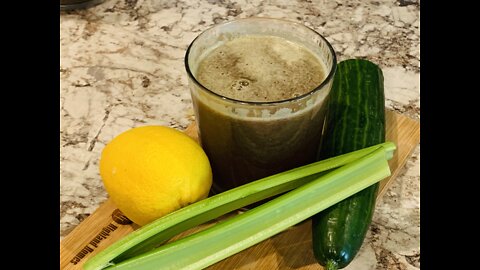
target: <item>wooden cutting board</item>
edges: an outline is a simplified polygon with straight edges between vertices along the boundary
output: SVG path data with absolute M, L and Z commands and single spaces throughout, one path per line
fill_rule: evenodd
M 311 248 L 311 242 L 310 219 L 292 227 L 281 233 L 209 267 L 210 270 L 239 269 L 303 269 L 324 269 L 315 262 Z M 86 260 L 116 241 L 138 228 L 138 226 L 130 222 L 116 207 L 109 198 L 93 213 L 80 224 L 60 242 L 60 269 L 82 269 L 82 265 Z M 386 136 L 387 140 L 394 142 L 397 146 L 394 156 L 389 162 L 392 173 L 390 177 L 381 181 L 378 196 L 382 196 L 391 184 L 405 164 L 408 158 L 420 141 L 420 129 L 419 122 L 406 117 L 392 111 L 387 110 L 386 117 L 386 125 L 387 129 Z M 192 229 L 175 237 L 171 241 L 213 225 L 217 222 L 237 213 L 230 213 L 216 220 Z M 196 127 L 194 123 L 184 131 L 190 136 L 198 140 Z

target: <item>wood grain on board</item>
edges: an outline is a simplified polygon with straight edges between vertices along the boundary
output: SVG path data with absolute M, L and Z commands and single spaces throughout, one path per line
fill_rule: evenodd
M 311 248 L 311 223 L 309 219 L 249 248 L 217 263 L 207 268 L 211 270 L 238 269 L 292 269 L 324 269 L 315 262 Z M 60 269 L 69 270 L 81 269 L 82 265 L 86 260 L 116 241 L 138 228 L 135 224 L 129 224 L 128 220 L 122 218 L 113 202 L 108 199 L 93 213 L 81 223 L 68 235 L 60 243 Z M 391 176 L 381 181 L 378 196 L 382 196 L 404 166 L 407 160 L 420 141 L 420 131 L 419 122 L 406 117 L 387 109 L 386 117 L 387 140 L 394 142 L 398 147 L 389 163 L 392 172 Z M 203 225 L 199 226 L 174 237 L 171 241 L 213 225 L 220 220 L 227 218 L 231 213 L 221 218 Z M 193 123 L 184 132 L 190 136 L 198 140 L 196 127 Z

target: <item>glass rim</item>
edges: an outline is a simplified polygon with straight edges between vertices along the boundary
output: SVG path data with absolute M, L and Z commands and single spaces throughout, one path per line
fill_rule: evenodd
M 283 19 L 269 18 L 242 18 L 214 25 L 208 28 L 198 35 L 189 45 L 185 54 L 184 61 L 187 74 L 199 88 L 223 100 L 233 103 L 238 103 L 248 105 L 260 106 L 265 105 L 273 105 L 292 102 L 305 98 L 319 91 L 332 80 L 336 69 L 337 63 L 335 51 L 329 41 L 322 35 L 313 29 L 305 25 L 295 22 Z M 240 21 L 277 21 L 294 25 L 304 28 L 312 32 L 323 40 L 326 44 L 332 56 L 332 65 L 325 79 L 317 86 L 307 93 L 291 98 L 274 101 L 246 101 L 227 97 L 217 93 L 209 89 L 199 82 L 193 74 L 190 68 L 188 59 L 190 54 L 191 49 L 194 44 L 199 38 L 212 29 L 234 23 Z

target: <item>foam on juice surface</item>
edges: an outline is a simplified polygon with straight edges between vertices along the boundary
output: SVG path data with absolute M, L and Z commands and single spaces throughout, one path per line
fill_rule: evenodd
M 236 38 L 225 43 L 214 49 L 203 58 L 198 67 L 196 76 L 199 82 L 212 91 L 226 97 L 244 101 L 264 102 L 286 100 L 310 92 L 325 79 L 325 70 L 319 59 L 309 49 L 280 37 L 247 35 Z

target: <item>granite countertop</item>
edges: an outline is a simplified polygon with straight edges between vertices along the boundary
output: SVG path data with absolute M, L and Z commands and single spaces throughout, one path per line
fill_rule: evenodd
M 368 59 L 380 65 L 384 73 L 385 81 L 386 107 L 412 118 L 420 120 L 419 82 L 420 72 L 419 33 L 419 0 L 372 0 L 264 1 L 260 0 L 246 1 L 215 0 L 196 1 L 106 0 L 101 4 L 86 10 L 62 12 L 60 16 L 60 109 L 60 240 L 108 198 L 98 172 L 98 160 L 103 147 L 116 135 L 135 126 L 148 125 L 167 125 L 181 130 L 187 127 L 194 117 L 183 60 L 187 46 L 200 32 L 215 24 L 235 19 L 255 16 L 279 18 L 300 22 L 316 30 L 327 38 L 336 50 L 339 61 L 355 57 Z M 347 269 L 420 269 L 420 263 L 420 174 L 420 146 L 417 147 L 396 180 L 378 204 L 370 230 L 357 258 Z

